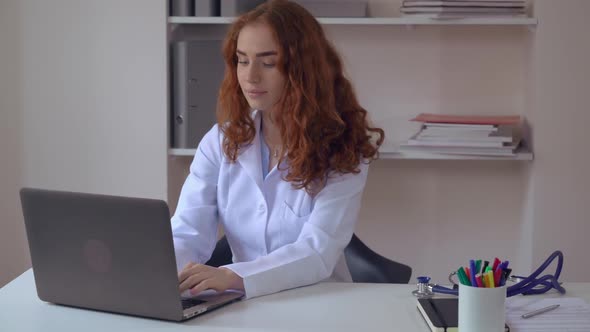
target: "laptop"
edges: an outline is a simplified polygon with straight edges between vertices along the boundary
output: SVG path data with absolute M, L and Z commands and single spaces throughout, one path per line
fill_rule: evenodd
M 180 293 L 168 205 L 163 201 L 157 200 L 24 188 L 20 192 L 21 201 L 38 297 L 43 301 L 75 307 L 175 321 L 182 321 L 207 312 L 240 299 L 244 293 L 230 291 L 219 293 L 208 291 L 194 298 L 183 298 Z

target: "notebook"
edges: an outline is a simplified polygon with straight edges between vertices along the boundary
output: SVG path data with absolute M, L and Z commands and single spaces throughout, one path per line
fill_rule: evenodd
M 582 298 L 560 296 L 556 297 L 545 298 L 533 296 L 515 296 L 507 299 L 506 306 L 506 319 L 514 331 L 524 332 L 573 331 L 590 331 L 590 304 Z M 532 319 L 523 319 L 522 315 L 541 308 L 557 304 L 561 306 L 555 310 L 536 316 Z
M 431 298 L 429 299 L 417 299 L 417 307 L 422 316 L 432 332 L 455 332 L 459 331 L 458 326 L 458 298 Z M 505 328 L 505 332 L 509 332 L 510 330 L 506 324 Z

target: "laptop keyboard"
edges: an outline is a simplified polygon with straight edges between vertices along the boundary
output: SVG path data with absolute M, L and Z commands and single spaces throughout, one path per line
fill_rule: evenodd
M 181 301 L 183 309 L 187 309 L 194 306 L 207 302 L 202 300 L 196 299 L 181 299 Z

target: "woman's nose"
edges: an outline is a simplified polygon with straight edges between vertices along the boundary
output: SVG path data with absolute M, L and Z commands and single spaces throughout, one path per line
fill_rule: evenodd
M 256 83 L 260 82 L 260 75 L 259 71 L 256 67 L 255 65 L 250 65 L 252 66 L 249 66 L 247 74 L 247 81 L 251 83 Z

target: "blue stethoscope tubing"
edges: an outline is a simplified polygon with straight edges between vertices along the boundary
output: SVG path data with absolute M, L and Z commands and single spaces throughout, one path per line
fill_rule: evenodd
M 524 279 L 507 288 L 507 297 L 509 297 L 520 294 L 527 295 L 542 294 L 554 288 L 561 294 L 565 294 L 566 292 L 565 288 L 561 286 L 558 280 L 562 270 L 563 262 L 563 253 L 559 250 L 552 253 L 540 267 L 529 276 L 525 278 L 517 277 L 516 278 Z M 458 289 L 452 289 L 439 285 L 434 285 L 431 291 L 438 293 L 454 295 L 458 295 Z M 553 275 L 548 274 L 536 279 L 551 263 L 556 258 L 558 258 L 556 270 Z

